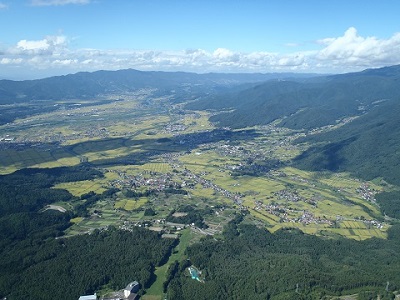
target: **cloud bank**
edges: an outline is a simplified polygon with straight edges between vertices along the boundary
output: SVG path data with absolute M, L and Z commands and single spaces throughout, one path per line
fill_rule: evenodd
M 305 72 L 326 73 L 340 73 L 390 65 L 400 64 L 400 32 L 387 39 L 380 39 L 376 37 L 363 37 L 358 34 L 356 28 L 350 27 L 342 36 L 322 39 L 314 42 L 321 48 L 313 51 L 294 52 L 287 54 L 283 54 L 264 51 L 252 52 L 237 52 L 230 49 L 220 48 L 210 51 L 199 49 L 188 49 L 177 51 L 131 50 L 74 49 L 70 47 L 69 40 L 67 36 L 48 36 L 40 40 L 21 40 L 15 45 L 7 49 L 0 49 L 0 68 L 14 74 L 28 70 L 35 77 L 63 74 L 81 71 L 112 70 L 131 68 L 142 70 L 187 71 L 202 73 L 207 72 Z M 35 2 L 57 3 L 78 3 L 89 2 L 82 0 L 57 0 L 47 1 L 41 0 Z
M 4 4 L 5 3 L 0 2 L 0 10 L 3 10 L 8 8 L 8 5 Z

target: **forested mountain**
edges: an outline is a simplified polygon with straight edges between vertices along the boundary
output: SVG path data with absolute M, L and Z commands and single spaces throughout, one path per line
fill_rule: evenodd
M 214 115 L 210 120 L 215 122 L 221 126 L 228 126 L 238 128 L 269 123 L 277 119 L 281 119 L 279 126 L 295 129 L 312 129 L 327 125 L 336 124 L 338 120 L 348 117 L 359 117 L 337 129 L 318 134 L 310 135 L 295 142 L 300 143 L 305 142 L 313 146 L 295 160 L 295 166 L 311 170 L 350 171 L 358 177 L 370 180 L 379 176 L 392 184 L 400 184 L 400 174 L 398 166 L 400 159 L 400 135 L 398 130 L 400 123 L 400 65 L 378 69 L 372 69 L 361 72 L 289 81 L 281 81 L 273 80 L 246 90 L 212 97 L 190 103 L 187 107 L 193 109 L 231 110 L 226 112 Z
M 116 290 L 123 288 L 126 284 L 134 280 L 139 281 L 142 287 L 148 288 L 154 280 L 153 272 L 155 267 L 165 262 L 176 242 L 171 239 L 162 239 L 160 235 L 145 229 L 135 228 L 130 232 L 110 228 L 106 231 L 95 230 L 91 235 L 82 235 L 64 239 L 53 239 L 43 240 L 36 236 L 7 245 L 2 249 L 0 261 L 0 297 L 7 296 L 7 299 L 78 299 L 79 295 L 91 294 L 105 285 Z M 61 215 L 58 211 L 51 213 Z M 41 229 L 45 229 L 45 223 Z
M 336 299 L 335 296 L 358 293 L 357 299 L 394 299 L 393 291 L 398 290 L 400 256 L 397 250 L 399 246 L 399 225 L 390 228 L 388 240 L 371 239 L 360 242 L 348 239 L 326 239 L 304 234 L 297 230 L 280 230 L 274 234 L 251 225 L 235 225 L 238 219 L 234 219 L 225 230 L 223 241 L 209 238 L 188 248 L 187 252 L 191 262 L 184 261 L 171 266 L 169 273 L 168 298 L 177 300 L 190 299 L 266 299 L 276 300 L 297 299 Z M 201 270 L 205 279 L 203 284 L 188 277 L 187 268 L 191 263 Z
M 373 70 L 367 70 L 363 72 L 296 80 L 272 80 L 260 85 L 241 91 L 228 94 L 214 96 L 191 103 L 186 107 L 190 109 L 210 109 L 219 110 L 224 109 L 233 111 L 213 116 L 210 120 L 222 126 L 229 126 L 235 128 L 266 124 L 276 119 L 285 118 L 279 125 L 291 128 L 298 129 L 304 128 L 309 129 L 335 123 L 338 119 L 363 113 L 368 110 L 374 102 L 384 99 L 396 99 L 400 93 L 400 65 Z
M 310 149 L 298 157 L 295 161 L 296 166 L 309 169 L 318 170 L 343 171 L 349 171 L 359 177 L 369 180 L 378 177 L 382 177 L 394 184 L 400 185 L 400 173 L 399 169 L 400 157 L 400 133 L 398 129 L 400 128 L 400 94 L 398 99 L 383 102 L 372 108 L 369 112 L 337 129 L 320 134 L 310 135 L 304 138 L 297 140 L 297 142 L 306 142 L 313 145 Z
M 59 76 L 36 80 L 17 81 L 5 80 L 0 80 L 0 104 L 29 101 L 30 100 L 47 100 L 80 99 L 91 98 L 102 94 L 131 92 L 143 88 L 151 88 L 171 90 L 180 87 L 187 88 L 190 84 L 195 89 L 200 87 L 207 92 L 207 87 L 229 86 L 246 83 L 267 81 L 273 78 L 310 77 L 310 74 L 276 73 L 262 74 L 258 73 L 246 74 L 231 74 L 215 73 L 201 74 L 182 72 L 171 72 L 139 71 L 132 69 L 112 71 L 81 72 L 64 76 Z

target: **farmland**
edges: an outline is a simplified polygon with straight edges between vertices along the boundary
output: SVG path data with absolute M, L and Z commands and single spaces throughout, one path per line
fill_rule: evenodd
M 0 174 L 7 174 L 22 168 L 48 168 L 89 164 L 102 172 L 105 176 L 92 180 L 57 184 L 55 188 L 65 189 L 78 198 L 90 192 L 101 194 L 114 187 L 119 190 L 114 196 L 95 203 L 89 209 L 91 215 L 74 221 L 74 225 L 68 230 L 67 234 L 77 234 L 110 225 L 121 226 L 143 225 L 163 229 L 168 228 L 162 223 L 154 223 L 167 218 L 171 211 L 189 205 L 198 209 L 212 209 L 212 213 L 204 216 L 204 221 L 217 230 L 207 232 L 215 235 L 233 214 L 242 211 L 248 212 L 247 221 L 264 227 L 273 232 L 286 227 L 297 228 L 306 233 L 327 236 L 344 236 L 358 240 L 374 237 L 385 238 L 388 227 L 373 197 L 384 188 L 380 185 L 360 180 L 346 173 L 309 172 L 290 167 L 290 161 L 304 150 L 306 145 L 295 145 L 291 142 L 305 133 L 277 127 L 276 122 L 266 126 L 258 126 L 241 130 L 218 129 L 208 121 L 210 113 L 205 111 L 184 111 L 181 105 L 164 105 L 169 99 L 153 98 L 151 89 L 139 93 L 127 95 L 115 95 L 107 100 L 120 99 L 93 106 L 84 107 L 85 101 L 72 106 L 59 101 L 60 109 L 28 117 L 0 126 L 0 137 L 8 137 L 0 142 Z M 151 209 L 156 213 L 152 216 L 144 216 L 145 209 Z M 71 211 L 81 202 L 67 204 Z

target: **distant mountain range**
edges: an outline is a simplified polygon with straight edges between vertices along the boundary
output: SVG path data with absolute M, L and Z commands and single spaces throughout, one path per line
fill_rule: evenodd
M 36 80 L 17 81 L 7 80 L 0 80 L 0 104 L 20 102 L 35 100 L 57 100 L 80 99 L 89 99 L 100 95 L 132 92 L 144 88 L 155 88 L 164 91 L 178 88 L 185 89 L 189 87 L 195 92 L 200 91 L 209 91 L 209 88 L 227 87 L 246 83 L 263 82 L 271 79 L 282 78 L 301 77 L 301 78 L 314 76 L 310 74 L 278 73 L 261 74 L 259 73 L 247 74 L 233 74 L 213 73 L 201 74 L 181 72 L 147 72 L 130 69 L 115 71 L 99 71 L 91 73 L 85 72 Z

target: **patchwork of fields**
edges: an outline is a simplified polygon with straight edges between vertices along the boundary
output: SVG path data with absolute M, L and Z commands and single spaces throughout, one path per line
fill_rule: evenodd
M 310 173 L 290 167 L 290 161 L 303 150 L 290 142 L 300 134 L 271 125 L 255 128 L 256 137 L 235 139 L 235 135 L 219 136 L 211 131 L 215 128 L 208 122 L 209 112 L 188 112 L 176 114 L 171 107 L 160 110 L 150 106 L 142 107 L 140 100 L 132 97 L 127 100 L 91 107 L 76 107 L 35 116 L 0 127 L 0 135 L 13 136 L 14 142 L 2 144 L 0 159 L 0 174 L 7 174 L 22 168 L 49 168 L 87 163 L 103 171 L 104 177 L 93 180 L 58 184 L 55 188 L 65 189 L 78 198 L 90 192 L 101 194 L 111 188 L 117 188 L 121 191 L 108 200 L 98 202 L 90 208 L 91 217 L 76 219 L 68 234 L 76 234 L 109 225 L 120 225 L 126 222 L 140 222 L 144 220 L 165 218 L 172 210 L 188 204 L 199 208 L 220 207 L 234 211 L 248 211 L 247 221 L 261 223 L 272 232 L 287 227 L 299 228 L 306 233 L 327 236 L 339 235 L 359 240 L 375 237 L 385 238 L 387 227 L 373 196 L 383 188 L 370 182 L 362 182 L 348 174 Z M 219 218 L 219 212 L 214 215 L 204 216 L 206 222 L 228 222 L 229 215 Z M 152 208 L 156 213 L 155 217 L 144 216 L 144 209 Z M 132 197 L 127 190 L 141 195 Z M 172 193 L 164 193 L 170 188 Z

